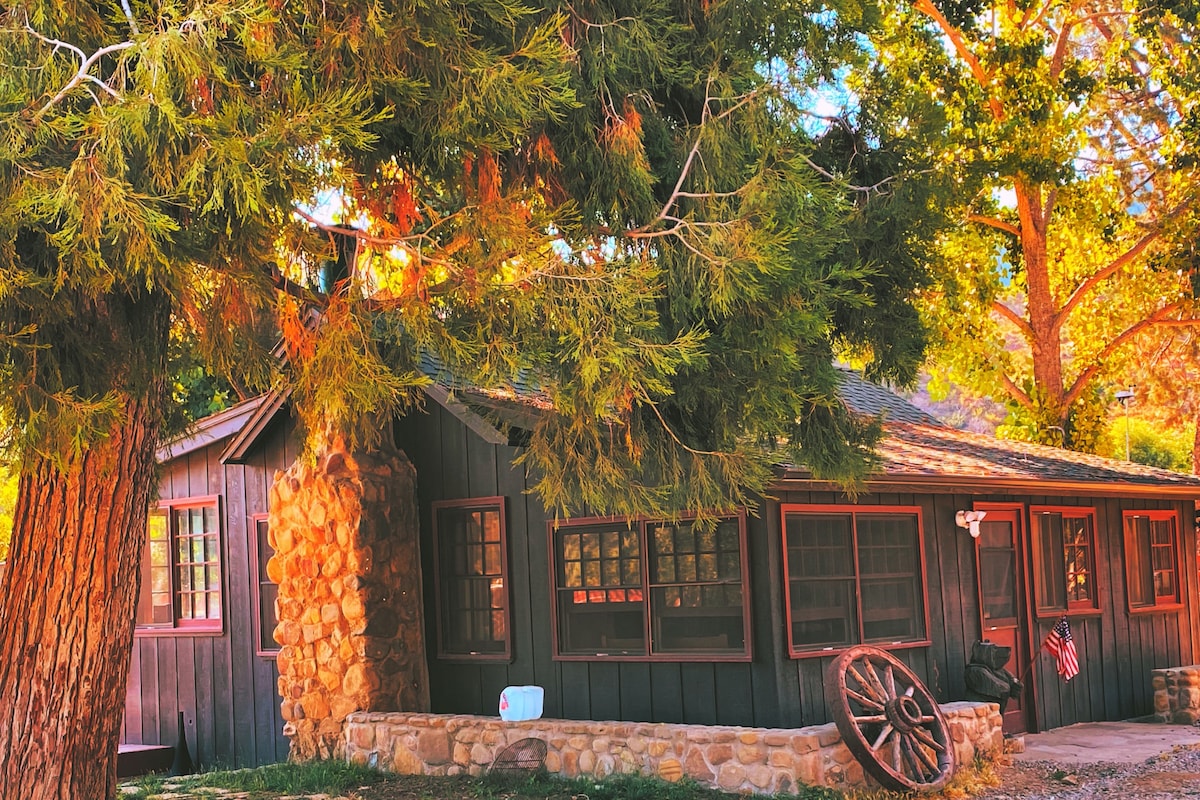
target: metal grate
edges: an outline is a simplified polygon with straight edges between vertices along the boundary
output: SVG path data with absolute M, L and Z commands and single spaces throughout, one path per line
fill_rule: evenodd
M 489 768 L 489 772 L 530 772 L 539 770 L 543 768 L 547 752 L 547 746 L 544 740 L 530 737 L 521 739 L 507 746 L 499 752 Z

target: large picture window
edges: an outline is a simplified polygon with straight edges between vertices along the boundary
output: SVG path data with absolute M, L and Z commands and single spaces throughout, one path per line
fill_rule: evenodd
M 504 497 L 487 498 L 435 503 L 433 507 L 437 591 L 438 652 L 440 657 L 505 659 L 511 656 L 507 556 Z
M 137 624 L 141 627 L 196 630 L 220 630 L 222 623 L 222 579 L 219 500 L 213 496 L 165 501 L 150 512 L 146 547 L 143 555 L 142 584 L 137 613 Z
M 887 646 L 928 643 L 920 510 L 914 507 L 878 507 L 782 505 L 789 651 L 792 656 L 823 655 L 861 643 Z
M 555 610 L 557 618 L 556 653 L 563 658 L 611 658 L 677 660 L 746 660 L 750 658 L 744 516 L 719 520 L 715 525 L 702 525 L 692 521 L 589 521 L 551 528 Z
M 1126 572 L 1129 604 L 1131 610 L 1177 605 L 1180 601 L 1178 574 L 1178 553 L 1177 516 L 1174 511 L 1124 511 Z
M 1047 615 L 1096 609 L 1098 599 L 1095 581 L 1095 531 L 1094 511 L 1089 508 L 1070 508 L 1030 507 L 1033 537 L 1035 594 L 1039 613 Z

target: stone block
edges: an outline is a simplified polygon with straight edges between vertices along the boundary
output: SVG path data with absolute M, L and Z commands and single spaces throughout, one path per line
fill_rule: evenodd
M 733 759 L 734 755 L 733 747 L 729 744 L 712 744 L 707 749 L 707 761 L 714 766 L 718 766 Z
M 425 763 L 433 765 L 440 765 L 452 760 L 450 739 L 444 730 L 429 729 L 421 732 L 417 738 L 417 754 Z
M 689 777 L 703 784 L 712 785 L 716 775 L 705 759 L 702 750 L 698 747 L 694 747 L 688 751 L 684 761 L 684 767 Z
M 677 759 L 665 759 L 660 762 L 657 772 L 659 777 L 669 782 L 675 782 L 681 779 L 684 773 L 682 765 Z
M 746 781 L 746 772 L 745 768 L 738 764 L 730 762 L 721 766 L 718 772 L 717 779 L 717 783 L 718 787 L 726 791 L 733 791 L 739 789 Z

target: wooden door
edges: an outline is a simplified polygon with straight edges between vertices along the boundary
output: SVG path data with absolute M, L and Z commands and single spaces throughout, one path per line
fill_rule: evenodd
M 1006 734 L 1021 733 L 1029 730 L 1029 709 L 1033 707 L 1029 676 L 1023 674 L 1029 662 L 1029 634 L 1023 575 L 1021 515 L 1019 509 L 986 509 L 986 517 L 980 525 L 980 535 L 976 540 L 976 552 L 982 638 L 1012 649 L 1006 669 L 1026 683 L 1022 696 L 1008 700 L 1004 715 L 1003 728 Z

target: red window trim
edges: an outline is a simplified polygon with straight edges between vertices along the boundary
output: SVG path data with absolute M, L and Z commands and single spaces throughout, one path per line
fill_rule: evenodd
M 171 570 L 172 619 L 170 624 L 135 624 L 135 638 L 184 636 L 201 636 L 210 637 L 223 635 L 225 623 L 228 613 L 227 603 L 229 599 L 227 575 L 227 554 L 224 547 L 225 529 L 221 495 L 213 494 L 160 500 L 154 510 L 166 512 L 168 524 L 168 536 L 170 544 Z M 217 620 L 182 620 L 178 618 L 178 579 L 176 571 L 176 540 L 171 521 L 171 511 L 199 507 L 216 506 L 218 552 L 221 558 L 220 569 L 221 618 Z
M 824 513 L 850 514 L 853 518 L 856 513 L 876 514 L 899 513 L 915 515 L 917 520 L 919 577 L 921 588 L 925 636 L 918 640 L 907 640 L 891 643 L 870 643 L 885 650 L 898 650 L 931 646 L 926 555 L 924 533 L 923 514 L 921 506 L 837 504 L 780 504 L 780 537 L 782 556 L 784 595 L 784 612 L 788 652 L 789 658 L 798 659 L 835 656 L 857 645 L 833 646 L 817 649 L 798 649 L 793 641 L 789 574 L 786 535 L 787 513 L 794 512 L 817 514 Z M 863 629 L 857 543 L 856 538 L 852 548 L 854 561 L 855 597 L 857 602 L 858 644 L 863 643 Z M 852 536 L 857 537 L 856 526 L 851 525 Z
M 260 570 L 266 566 L 259 563 L 258 524 L 269 519 L 269 513 L 259 513 L 248 516 L 248 541 L 250 557 L 249 562 L 251 582 L 252 617 L 252 632 L 257 657 L 276 658 L 282 648 L 277 644 L 272 648 L 263 648 L 262 613 L 262 606 Z
M 1034 602 L 1035 618 L 1039 620 L 1055 618 L 1065 615 L 1070 617 L 1100 615 L 1099 598 L 1099 584 L 1097 542 L 1097 516 L 1095 508 L 1090 506 L 1030 505 L 1029 510 L 1032 559 L 1032 591 Z M 1066 598 L 1066 576 L 1064 572 L 1064 608 L 1043 606 L 1038 591 L 1038 577 L 1041 573 L 1042 558 L 1040 526 L 1036 522 L 1037 516 L 1045 514 L 1060 514 L 1065 519 L 1086 518 L 1090 520 L 1089 541 L 1089 573 L 1094 589 L 1088 602 L 1072 601 Z
M 721 652 L 711 653 L 652 653 L 650 587 L 645 530 L 647 525 L 667 521 L 660 518 L 638 518 L 628 522 L 637 528 L 642 545 L 641 586 L 646 595 L 644 618 L 646 655 L 626 654 L 578 653 L 562 654 L 560 642 L 557 572 L 558 555 L 555 545 L 555 532 L 564 528 L 577 528 L 627 522 L 623 517 L 595 516 L 548 522 L 547 527 L 551 621 L 553 628 L 552 642 L 553 646 L 552 657 L 554 661 L 571 662 L 604 662 L 743 663 L 753 661 L 753 649 L 751 625 L 751 588 L 749 575 L 747 514 L 745 508 L 739 508 L 735 514 L 723 514 L 713 515 L 720 519 L 734 519 L 738 520 L 742 595 L 742 620 L 745 637 L 744 651 L 740 653 Z M 694 521 L 699 515 L 692 513 L 679 516 L 679 522 Z
M 513 658 L 512 651 L 512 586 L 508 552 L 507 513 L 506 499 L 503 495 L 479 498 L 467 498 L 437 501 L 431 503 L 434 568 L 434 591 L 436 643 L 436 651 L 438 660 L 474 662 L 482 661 L 493 662 L 511 662 Z M 447 651 L 444 647 L 442 585 L 440 554 L 441 548 L 438 527 L 439 511 L 444 509 L 498 509 L 500 525 L 501 575 L 504 584 L 503 595 L 504 599 L 505 631 L 503 651 L 492 653 L 463 653 Z
M 1182 597 L 1180 582 L 1185 579 L 1180 556 L 1182 548 L 1181 537 L 1182 524 L 1176 509 L 1127 509 L 1122 511 L 1122 534 L 1124 569 L 1126 587 L 1127 612 L 1131 614 L 1164 613 L 1179 611 L 1184 608 Z M 1165 596 L 1155 596 L 1150 604 L 1134 605 L 1130 590 L 1132 583 L 1129 554 L 1131 549 L 1131 534 L 1128 521 L 1139 516 L 1146 517 L 1151 521 L 1169 519 L 1174 522 L 1172 547 L 1175 591 L 1173 595 Z

